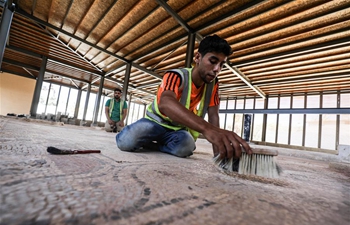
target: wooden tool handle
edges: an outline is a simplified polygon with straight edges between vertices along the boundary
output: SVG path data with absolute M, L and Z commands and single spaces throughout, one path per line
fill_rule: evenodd
M 51 153 L 52 154 L 84 154 L 95 153 L 99 153 L 102 151 L 98 150 L 65 150 L 59 149 L 55 147 L 50 146 L 50 147 L 47 148 L 47 152 Z
M 269 149 L 257 148 L 252 148 L 253 153 L 256 154 L 260 154 L 267 155 L 276 156 L 278 155 L 278 151 L 273 149 Z
M 99 150 L 74 150 L 74 153 L 77 154 L 82 154 L 97 153 L 101 153 L 101 151 Z

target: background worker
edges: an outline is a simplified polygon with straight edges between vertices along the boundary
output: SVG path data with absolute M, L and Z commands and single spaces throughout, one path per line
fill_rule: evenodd
M 120 150 L 125 151 L 134 151 L 146 146 L 146 147 L 155 143 L 160 151 L 180 157 L 186 157 L 192 155 L 196 147 L 195 141 L 199 133 L 203 134 L 206 139 L 212 143 L 213 151 L 214 155 L 220 154 L 220 158 L 239 158 L 241 155 L 241 145 L 248 154 L 252 154 L 250 146 L 240 137 L 234 132 L 219 128 L 219 105 L 218 82 L 217 77 L 228 57 L 232 52 L 231 48 L 227 41 L 216 35 L 204 37 L 199 46 L 198 51 L 194 57 L 195 64 L 194 68 L 173 70 L 169 71 L 164 74 L 162 82 L 158 90 L 157 95 L 153 103 L 147 109 L 146 117 L 139 120 L 134 123 L 127 126 L 116 136 L 116 141 Z M 208 122 L 203 119 L 206 111 L 208 112 Z
M 115 88 L 114 91 L 114 98 L 108 99 L 105 105 L 105 113 L 107 120 L 105 124 L 105 130 L 108 132 L 120 132 L 125 125 L 124 126 L 124 121 L 126 117 L 127 113 L 127 103 L 121 99 L 122 94 L 122 90 L 119 88 Z

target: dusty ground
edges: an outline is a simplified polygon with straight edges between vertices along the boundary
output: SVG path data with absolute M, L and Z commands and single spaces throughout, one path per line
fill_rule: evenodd
M 0 117 L 0 157 L 1 191 L 0 224 L 221 224 L 326 224 L 339 225 L 350 224 L 350 163 L 338 161 L 336 156 L 322 153 L 315 153 L 286 149 L 279 149 L 278 163 L 284 169 L 279 179 L 270 179 L 253 176 L 244 176 L 233 173 L 225 173 L 213 165 L 210 144 L 205 140 L 198 140 L 196 153 L 188 158 L 184 159 L 157 152 L 126 153 L 119 150 L 115 144 L 115 135 L 95 128 L 80 127 L 68 125 L 64 126 L 42 122 Z M 48 146 L 70 149 L 100 149 L 102 154 L 76 155 L 51 155 L 45 151 Z

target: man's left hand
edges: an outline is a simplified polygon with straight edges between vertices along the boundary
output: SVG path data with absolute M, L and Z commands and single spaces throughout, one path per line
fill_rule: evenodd
M 125 126 L 123 121 L 119 121 L 118 124 L 118 126 L 123 127 Z

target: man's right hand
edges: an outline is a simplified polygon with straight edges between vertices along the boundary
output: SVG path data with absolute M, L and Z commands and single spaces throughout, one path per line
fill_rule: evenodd
M 241 155 L 242 151 L 241 146 L 244 148 L 245 152 L 249 155 L 253 153 L 249 145 L 240 137 L 235 133 L 231 131 L 229 131 L 216 127 L 212 127 L 212 129 L 207 129 L 203 134 L 206 138 L 207 140 L 213 144 L 214 155 L 220 154 L 220 158 L 239 158 Z

